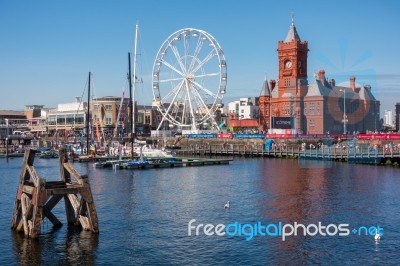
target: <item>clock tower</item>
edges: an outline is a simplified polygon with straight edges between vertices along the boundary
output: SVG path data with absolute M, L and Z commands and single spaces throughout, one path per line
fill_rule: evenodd
M 279 98 L 287 96 L 289 92 L 294 97 L 304 97 L 307 92 L 307 65 L 308 43 L 307 41 L 301 41 L 296 29 L 294 22 L 294 18 L 292 16 L 292 22 L 288 33 L 284 41 L 279 41 L 278 45 L 279 75 L 279 80 L 278 84 L 279 92 Z

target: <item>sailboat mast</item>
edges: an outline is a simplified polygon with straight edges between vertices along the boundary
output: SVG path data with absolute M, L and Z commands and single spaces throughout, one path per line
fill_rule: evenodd
M 90 97 L 91 91 L 90 93 L 91 87 L 91 72 L 89 72 L 88 79 L 88 95 L 87 106 L 86 123 L 86 152 L 88 155 L 89 151 L 89 133 L 90 115 Z
M 137 59 L 137 44 L 138 32 L 139 28 L 137 23 L 136 25 L 135 32 L 134 50 L 134 54 L 133 71 L 133 108 L 133 114 L 134 114 L 133 118 L 132 129 L 132 133 L 135 133 L 135 125 L 136 121 L 135 116 L 135 96 L 137 75 L 136 71 Z
M 133 148 L 134 134 L 133 130 L 134 126 L 133 125 L 134 121 L 133 116 L 133 108 L 134 104 L 132 101 L 132 95 L 133 97 L 132 89 L 131 70 L 131 60 L 130 53 L 128 53 L 128 67 L 129 71 L 128 72 L 129 88 L 130 92 L 129 109 L 129 113 L 131 128 L 132 128 L 131 135 L 131 157 L 133 160 Z
M 114 138 L 117 137 L 118 131 L 118 127 L 120 123 L 119 121 L 120 121 L 122 107 L 124 103 L 125 88 L 124 90 L 123 88 L 121 99 L 120 101 L 119 108 L 116 121 L 116 125 L 114 131 Z

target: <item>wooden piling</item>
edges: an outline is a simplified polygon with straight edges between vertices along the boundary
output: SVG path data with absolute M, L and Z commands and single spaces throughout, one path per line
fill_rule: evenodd
M 11 223 L 11 228 L 18 232 L 24 232 L 25 237 L 30 238 L 38 238 L 41 232 L 41 226 L 45 217 L 56 227 L 63 225 L 52 212 L 52 210 L 62 198 L 64 201 L 68 225 L 80 226 L 85 230 L 89 230 L 97 234 L 99 231 L 97 214 L 89 182 L 87 176 L 81 176 L 76 171 L 69 163 L 65 150 L 61 149 L 59 154 L 60 160 L 60 167 L 61 181 L 52 181 L 46 182 L 44 178 L 39 178 L 33 165 L 35 156 L 35 151 L 29 148 L 25 152 L 16 196 L 14 206 L 14 211 Z

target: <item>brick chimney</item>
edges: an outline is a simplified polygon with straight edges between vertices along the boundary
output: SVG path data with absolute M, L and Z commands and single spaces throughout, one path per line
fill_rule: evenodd
M 276 83 L 276 81 L 274 80 L 270 80 L 270 87 L 271 93 L 275 87 Z
M 318 76 L 319 80 L 323 83 L 325 82 L 325 69 L 324 71 L 323 69 L 319 71 Z
M 350 79 L 350 89 L 354 90 L 355 88 L 355 78 L 356 80 L 355 76 L 351 76 Z

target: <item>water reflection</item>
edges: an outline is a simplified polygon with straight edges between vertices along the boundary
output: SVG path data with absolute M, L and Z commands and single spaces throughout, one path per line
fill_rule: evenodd
M 98 247 L 98 235 L 87 231 L 82 231 L 74 227 L 68 227 L 64 235 L 59 235 L 60 230 L 52 230 L 36 239 L 25 238 L 23 234 L 13 232 L 12 236 L 13 242 L 14 253 L 16 257 L 16 261 L 21 265 L 41 265 L 45 264 L 60 265 L 96 265 L 96 258 L 95 254 Z
M 17 261 L 19 265 L 41 265 L 41 261 L 42 253 L 43 248 L 37 240 L 25 238 L 23 234 L 13 232 L 12 237 L 13 241 L 14 253 L 16 257 L 16 261 Z
M 74 227 L 69 227 L 67 233 L 67 237 L 65 240 L 65 254 L 64 261 L 60 264 L 67 265 L 73 264 L 78 265 L 82 264 L 87 265 L 95 265 L 96 259 L 95 253 L 97 249 L 98 245 L 98 235 L 94 234 L 89 231 L 82 231 Z
M 296 161 L 284 160 L 274 160 L 272 161 L 266 161 L 261 169 L 263 178 L 260 180 L 262 188 L 269 196 L 264 203 L 265 206 L 263 215 L 277 221 L 293 222 L 295 221 L 300 222 L 318 219 L 323 215 L 325 210 L 321 207 L 321 203 L 326 200 L 327 180 L 329 178 L 331 169 L 327 168 L 300 168 Z
M 262 188 L 267 196 L 263 203 L 262 214 L 269 223 L 276 223 L 280 222 L 293 224 L 295 222 L 304 224 L 317 223 L 326 215 L 327 210 L 322 206 L 327 197 L 326 193 L 327 189 L 330 168 L 304 168 L 298 164 L 297 160 L 267 160 L 263 164 L 260 182 Z M 287 238 L 285 242 L 278 238 L 276 242 L 272 242 L 276 249 L 285 252 L 279 252 L 276 261 L 285 264 L 294 261 L 301 263 L 309 260 L 309 250 L 306 248 L 305 237 L 301 236 L 302 231 L 299 230 L 300 236 Z

